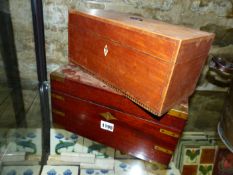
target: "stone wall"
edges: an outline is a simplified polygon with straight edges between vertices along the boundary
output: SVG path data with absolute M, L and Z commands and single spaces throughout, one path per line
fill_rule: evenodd
M 219 55 L 233 59 L 233 0 L 194 0 L 190 1 L 184 0 L 66 0 L 43 0 L 44 12 L 45 33 L 46 49 L 46 53 L 49 72 L 55 69 L 60 65 L 67 63 L 67 46 L 68 39 L 67 34 L 68 10 L 71 9 L 98 8 L 96 9 L 109 9 L 121 12 L 131 13 L 154 19 L 160 20 L 179 25 L 182 25 L 197 29 L 213 32 L 216 34 L 216 38 L 211 49 L 211 54 Z M 14 27 L 17 52 L 20 68 L 21 76 L 25 83 L 36 83 L 36 72 L 34 48 L 32 29 L 32 24 L 30 4 L 30 0 L 22 0 L 18 1 L 10 0 L 12 19 Z M 209 74 L 207 66 L 203 71 L 202 77 L 200 79 L 200 89 L 215 89 L 217 88 L 206 81 L 206 73 Z

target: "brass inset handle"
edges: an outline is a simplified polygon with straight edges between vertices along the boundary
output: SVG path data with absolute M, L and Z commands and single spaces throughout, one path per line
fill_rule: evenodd
M 155 144 L 154 149 L 162 152 L 168 154 L 173 154 L 173 151 L 170 150 L 159 146 L 157 144 L 156 146 Z
M 56 109 L 52 109 L 52 112 L 55 114 L 59 115 L 63 117 L 65 116 L 65 113 Z
M 51 94 L 52 98 L 56 98 L 56 99 L 64 101 L 64 97 L 60 95 L 58 95 L 54 93 Z
M 160 132 L 164 134 L 175 138 L 179 138 L 179 134 L 176 133 L 171 131 L 167 130 L 161 128 L 160 131 Z
M 186 120 L 187 120 L 188 116 L 189 115 L 185 112 L 180 111 L 178 110 L 172 109 L 166 114 L 168 114 L 174 117 L 180 118 Z
M 106 112 L 104 113 L 100 113 L 99 115 L 104 118 L 104 119 L 108 121 L 113 120 L 117 120 L 117 118 L 113 116 L 110 112 Z

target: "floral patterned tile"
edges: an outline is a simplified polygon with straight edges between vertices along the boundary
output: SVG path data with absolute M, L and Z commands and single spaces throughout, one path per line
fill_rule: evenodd
M 81 174 L 79 175 L 114 175 L 114 171 L 112 170 L 103 170 L 105 169 L 100 170 L 88 169 L 81 169 Z
M 82 152 L 83 148 L 83 137 L 77 135 L 71 132 L 67 131 L 63 129 L 51 129 L 50 132 L 50 154 L 53 155 L 60 155 L 61 152 L 73 152 L 77 153 L 78 152 Z
M 143 161 L 139 160 L 129 159 L 122 160 L 124 159 L 118 160 L 120 159 L 116 160 L 115 161 L 115 175 L 136 175 L 134 174 L 141 175 L 147 175 L 147 174 Z
M 8 143 L 9 144 L 7 149 L 8 149 L 7 153 L 16 152 L 25 152 L 29 155 L 41 155 L 42 153 L 42 144 L 41 133 L 41 129 L 36 129 L 30 128 L 24 129 L 26 128 L 20 128 L 18 129 L 10 129 L 7 135 L 7 139 Z
M 185 148 L 184 151 L 184 159 L 183 164 L 186 165 L 194 165 L 199 164 L 201 152 L 201 149 L 199 148 Z
M 34 166 L 4 166 L 1 172 L 1 175 L 39 175 L 40 170 L 40 166 L 38 165 Z
M 113 158 L 114 156 L 115 150 L 113 148 L 109 147 L 106 146 L 97 142 L 90 140 L 86 138 L 84 138 L 84 147 L 83 152 L 87 153 L 91 153 L 95 154 L 97 158 Z
M 198 167 L 198 171 L 197 175 L 212 175 L 213 171 L 213 166 L 215 165 L 211 164 L 200 164 Z
M 78 175 L 79 169 L 79 167 L 77 166 L 57 166 L 45 165 L 47 166 L 43 166 L 42 172 L 41 175 Z

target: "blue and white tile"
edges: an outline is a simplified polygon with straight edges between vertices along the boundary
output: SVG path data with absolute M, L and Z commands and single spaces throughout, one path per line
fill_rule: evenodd
M 94 163 L 95 161 L 95 156 L 94 154 L 82 153 L 68 153 L 62 152 L 60 157 L 61 161 L 64 161 L 80 163 L 82 162 L 85 163 Z
M 80 136 L 74 133 L 67 131 L 63 129 L 51 129 L 50 132 L 50 154 L 53 155 L 60 155 L 62 151 L 63 152 L 73 152 L 75 153 L 82 152 L 83 148 L 83 137 Z
M 1 172 L 1 175 L 39 175 L 40 170 L 40 166 L 38 165 L 34 166 L 4 166 Z
M 47 166 L 43 166 L 42 172 L 41 175 L 78 175 L 79 169 L 79 167 L 77 166 L 57 166 L 45 165 Z
M 134 174 L 141 175 L 147 175 L 147 174 L 143 161 L 139 160 L 131 159 L 117 159 L 119 160 L 115 160 L 115 175 L 136 175 Z
M 7 136 L 8 148 L 8 153 L 15 152 L 25 152 L 29 155 L 36 155 L 40 156 L 42 153 L 42 144 L 41 133 L 41 129 L 27 128 L 20 128 L 18 129 L 10 129 Z
M 83 169 L 101 169 L 110 170 L 114 170 L 115 161 L 114 158 L 96 158 L 94 163 L 80 163 L 80 167 Z
M 79 175 L 114 175 L 114 171 L 112 170 L 108 170 L 102 169 L 98 170 L 92 169 L 81 169 L 81 174 Z
M 115 149 L 112 148 L 107 146 L 94 141 L 90 140 L 86 138 L 84 138 L 84 147 L 83 152 L 87 153 L 91 153 L 96 155 L 96 158 L 112 158 L 114 157 Z
M 21 161 L 25 161 L 25 159 L 26 153 L 24 152 L 14 152 L 16 153 L 11 152 L 13 153 L 8 153 L 4 154 L 2 158 L 1 157 L 1 161 L 5 163 L 8 162 L 14 162 Z

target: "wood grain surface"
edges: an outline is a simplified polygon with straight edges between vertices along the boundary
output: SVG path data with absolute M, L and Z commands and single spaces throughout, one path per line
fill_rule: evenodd
M 123 93 L 127 97 L 147 110 L 159 116 L 163 115 L 171 108 L 190 96 L 194 90 L 202 68 L 207 57 L 214 35 L 210 33 L 200 31 L 172 25 L 157 21 L 114 12 L 110 12 L 98 10 L 84 11 L 86 12 L 70 11 L 69 16 L 69 61 L 84 68 L 97 77 Z
M 112 147 L 124 152 L 145 160 L 159 162 L 166 165 L 169 163 L 173 152 L 181 135 L 186 122 L 186 120 L 175 113 L 166 114 L 162 117 L 158 117 L 148 112 L 125 97 L 120 93 L 109 87 L 80 68 L 72 65 L 67 65 L 51 73 L 51 98 L 52 106 L 53 122 L 63 127 L 68 130 L 88 138 Z M 114 124 L 114 128 L 113 132 L 107 131 L 100 128 L 101 121 L 105 121 Z M 187 108 L 183 107 L 181 109 L 177 108 L 178 114 L 183 114 L 187 117 Z M 114 117 L 107 118 L 103 117 L 103 113 L 109 113 Z

